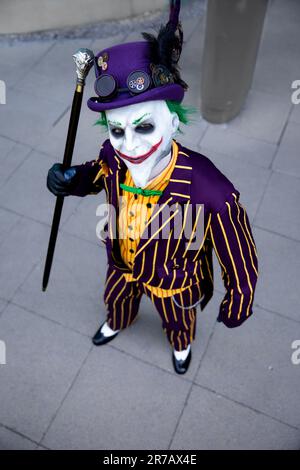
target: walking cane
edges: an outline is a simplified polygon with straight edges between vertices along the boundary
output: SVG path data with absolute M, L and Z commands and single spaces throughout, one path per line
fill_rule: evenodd
M 84 87 L 86 78 L 94 60 L 94 55 L 91 50 L 82 48 L 77 51 L 73 56 L 76 66 L 76 75 L 77 73 L 76 88 L 74 94 L 67 136 L 63 161 L 63 167 L 66 169 L 71 166 L 72 158 L 76 136 L 82 101 Z M 43 277 L 42 290 L 46 291 L 50 274 L 54 253 L 61 215 L 64 201 L 64 196 L 57 196 L 49 241 L 48 248 Z

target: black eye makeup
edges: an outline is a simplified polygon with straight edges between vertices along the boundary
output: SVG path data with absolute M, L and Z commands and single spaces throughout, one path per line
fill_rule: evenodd
M 135 128 L 136 132 L 143 133 L 149 133 L 153 132 L 154 128 L 154 125 L 150 123 L 142 123 Z
M 135 131 L 138 133 L 143 134 L 148 134 L 154 131 L 155 127 L 152 123 L 141 123 L 135 127 Z M 124 133 L 125 135 L 124 129 L 117 127 L 111 127 L 110 130 L 111 134 L 116 138 L 119 138 L 124 136 Z
M 114 137 L 120 137 L 124 136 L 124 130 L 120 128 L 113 128 L 111 129 L 111 133 L 112 133 Z

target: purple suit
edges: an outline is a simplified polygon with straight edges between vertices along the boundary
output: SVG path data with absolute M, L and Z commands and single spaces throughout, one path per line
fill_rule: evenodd
M 213 294 L 213 274 L 212 251 L 214 249 L 220 265 L 226 293 L 219 310 L 218 320 L 222 322 L 228 327 L 235 327 L 241 324 L 253 313 L 252 308 L 258 273 L 257 251 L 246 211 L 239 201 L 239 192 L 233 185 L 215 166 L 208 158 L 201 154 L 184 147 L 177 142 L 179 150 L 175 167 L 170 180 L 158 203 L 151 218 L 156 220 L 156 228 L 149 237 L 143 234 L 136 252 L 133 269 L 133 277 L 143 284 L 150 281 L 150 285 L 166 289 L 190 286 L 194 294 L 196 285 L 200 286 L 202 300 L 200 304 L 202 311 Z M 76 167 L 79 174 L 79 181 L 72 194 L 79 196 L 98 193 L 102 189 L 106 190 L 107 200 L 118 212 L 118 197 L 120 193 L 120 185 L 124 180 L 127 167 L 115 154 L 108 138 L 101 148 L 99 159 Z M 109 270 L 121 273 L 131 271 L 124 263 L 120 255 L 118 239 L 107 235 L 106 242 Z M 99 171 L 105 163 L 109 169 L 107 176 L 103 175 L 93 183 Z M 203 222 L 203 236 L 197 239 L 197 223 Z M 184 229 L 188 222 L 191 228 L 188 232 L 180 230 L 175 233 L 179 226 Z M 109 219 L 108 235 L 111 229 L 112 218 Z

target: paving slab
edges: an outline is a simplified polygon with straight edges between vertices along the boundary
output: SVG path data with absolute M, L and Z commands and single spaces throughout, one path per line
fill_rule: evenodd
M 185 93 L 184 103 L 191 105 L 201 110 L 201 68 L 202 54 L 204 35 L 204 28 L 205 22 L 204 17 L 200 18 L 192 35 L 187 44 L 183 49 L 180 61 L 180 69 L 182 78 L 187 84 L 189 88 Z
M 32 149 L 26 145 L 22 144 L 16 143 L 8 139 L 0 137 L 1 166 L 0 181 L 0 188 L 4 185 L 9 178 L 16 172 L 30 154 Z
M 92 111 L 87 107 L 86 102 L 90 96 L 94 95 L 93 90 L 88 91 L 88 86 L 87 86 L 84 94 L 80 117 L 76 139 L 72 164 L 78 164 L 98 158 L 99 152 L 102 144 L 107 138 L 107 133 L 99 126 L 94 125 L 99 117 L 98 113 Z M 56 162 L 62 162 L 70 117 L 70 109 L 66 107 L 65 112 L 56 124 L 49 130 L 48 134 L 39 141 L 36 146 L 37 150 L 45 153 L 54 157 Z
M 16 144 L 13 140 L 5 138 L 1 136 L 0 137 L 0 149 L 2 158 L 4 159 L 7 155 L 14 147 Z
M 104 225 L 103 221 L 107 218 L 104 216 L 97 215 L 97 210 L 106 210 L 106 198 L 104 190 L 96 195 L 90 195 L 82 198 L 72 213 L 61 226 L 63 231 L 84 239 L 92 243 L 96 243 L 102 247 L 102 243 L 97 234 Z M 103 203 L 105 206 L 102 208 Z
M 93 350 L 89 356 L 74 384 L 41 444 L 53 449 L 166 449 L 188 393 L 190 386 L 189 382 L 126 355 L 107 345 Z
M 297 103 L 299 104 L 293 105 L 291 114 L 289 120 L 296 123 L 300 124 L 300 103 Z
M 300 320 L 299 313 L 299 299 L 300 283 L 299 279 L 300 263 L 300 246 L 299 242 L 281 236 L 271 232 L 254 227 L 253 230 L 253 235 L 256 243 L 258 255 L 258 264 L 259 276 L 256 289 L 255 302 L 262 307 L 298 321 Z
M 21 216 L 1 208 L 0 209 L 0 244 L 5 240 L 7 236 L 15 225 L 21 220 Z
M 13 44 L 6 44 L 1 41 L 0 54 L 1 70 L 0 75 L 0 79 L 5 80 L 7 88 L 10 88 L 17 84 L 23 83 L 22 91 L 24 91 L 24 83 L 23 79 L 36 63 L 38 63 L 41 58 L 46 55 L 53 45 L 53 41 L 37 42 L 34 41 L 25 43 L 21 42 Z
M 265 20 L 262 39 L 259 49 L 252 86 L 254 89 L 284 96 L 289 99 L 292 91 L 291 86 L 292 81 L 298 79 L 300 63 L 298 48 L 299 36 L 300 4 L 294 0 L 290 0 L 283 6 L 281 1 L 275 1 L 268 9 Z
M 65 77 L 66 80 L 69 79 L 68 83 L 72 84 L 72 80 L 76 82 L 76 75 L 74 76 L 75 67 L 72 56 L 79 48 L 86 47 L 88 48 L 92 43 L 92 39 L 67 39 L 63 40 L 59 40 L 55 41 L 53 46 L 44 57 L 35 64 L 34 71 L 38 74 L 53 78 L 54 81 L 57 73 L 61 76 Z
M 0 316 L 6 307 L 8 302 L 6 300 L 0 299 Z
M 32 96 L 32 99 L 37 101 L 42 98 L 48 97 L 53 103 L 53 104 L 60 112 L 72 103 L 73 96 L 75 87 L 74 82 L 76 79 L 75 75 L 72 80 L 66 80 L 64 76 L 56 72 L 55 76 L 40 74 L 37 66 L 26 75 L 26 92 Z M 23 91 L 24 87 L 23 83 L 19 82 L 12 88 L 15 90 L 21 92 Z M 74 61 L 73 64 L 74 74 L 75 74 L 75 66 Z M 68 56 L 67 58 L 71 61 L 72 57 Z
M 292 121 L 288 123 L 286 128 L 281 142 L 277 153 L 273 163 L 273 169 L 287 174 L 291 176 L 300 178 L 300 161 L 299 154 L 300 142 L 299 123 L 298 123 Z
M 1 291 L 0 296 L 5 300 L 10 300 L 16 291 L 26 279 L 34 267 L 46 254 L 47 245 L 49 237 L 49 227 L 32 221 L 22 217 L 7 235 L 0 246 L 0 279 Z M 42 283 L 40 279 L 39 285 Z
M 243 106 L 239 115 L 228 123 L 228 128 L 237 133 L 273 144 L 278 144 L 291 108 L 291 101 L 284 96 L 271 94 L 272 93 L 262 92 L 251 89 Z
M 50 225 L 52 221 L 56 198 L 47 188 L 46 184 L 48 171 L 55 161 L 53 158 L 35 151 L 32 151 L 31 155 L 26 159 L 21 168 L 17 169 L 0 191 L 0 206 L 33 219 Z M 80 199 L 75 197 L 65 199 L 62 215 L 62 223 L 69 216 L 79 203 Z
M 0 426 L 0 450 L 34 450 L 37 446 L 35 442 L 31 441 L 23 436 L 12 431 L 8 429 L 1 425 Z
M 294 239 L 300 241 L 300 224 L 298 203 L 300 196 L 300 183 L 299 179 L 285 174 L 274 172 L 268 182 L 265 193 L 258 211 L 253 222 L 259 227 L 264 228 Z
M 14 305 L 10 304 L 0 318 L 1 336 L 6 343 L 7 359 L 7 364 L 1 368 L 0 413 L 0 422 L 36 441 L 40 440 L 61 404 L 90 349 L 90 343 L 88 339 Z
M 197 145 L 206 131 L 208 125 L 206 121 L 205 121 L 198 112 L 189 116 L 190 121 L 187 125 L 181 124 L 180 129 L 182 130 L 183 134 L 178 133 L 175 139 L 183 145 L 192 150 L 197 151 Z
M 44 266 L 44 258 L 46 254 L 46 245 L 49 240 L 44 240 L 44 250 L 40 250 L 42 259 L 19 289 L 14 298 L 16 303 L 45 317 L 58 322 L 66 327 L 80 332 L 91 337 L 98 327 L 105 311 L 105 307 L 102 299 L 106 272 L 106 257 L 104 248 L 61 232 L 58 236 L 54 260 L 52 266 L 50 278 L 46 292 L 42 292 L 41 288 Z
M 295 450 L 299 448 L 300 432 L 288 426 L 263 415 L 246 407 L 225 398 L 217 394 L 194 385 L 180 421 L 170 448 L 186 450 L 192 449 L 203 450 Z
M 120 34 L 112 36 L 99 39 L 100 38 L 94 38 L 91 43 L 91 49 L 93 50 L 94 54 L 96 54 L 104 49 L 106 49 L 113 46 L 124 42 L 128 42 L 126 38 L 127 38 L 128 34 L 126 33 L 120 33 Z M 91 74 L 94 79 L 95 75 L 92 70 Z
M 56 42 L 53 51 L 33 67 L 30 72 L 26 74 L 26 91 L 36 98 L 42 98 L 46 95 L 55 102 L 61 103 L 66 107 L 72 103 L 73 96 L 76 77 L 75 72 L 75 64 L 71 55 L 80 47 L 89 47 L 94 53 L 98 52 L 102 48 L 122 42 L 124 34 L 100 40 L 83 39 L 74 41 L 69 40 L 62 43 Z M 90 89 L 92 87 L 95 76 L 94 70 L 92 69 L 87 79 Z M 57 55 L 59 55 L 64 64 L 62 68 L 55 65 Z M 23 83 L 17 82 L 13 88 L 22 92 L 24 88 Z M 48 61 L 52 62 L 52 74 L 50 71 L 48 67 Z M 53 75 L 55 72 L 55 78 Z
M 274 144 L 268 143 L 262 140 L 251 138 L 245 135 L 238 134 L 230 129 L 230 125 L 225 123 L 226 124 L 209 124 L 207 130 L 200 142 L 199 146 L 209 150 L 230 156 L 235 157 L 241 161 L 264 168 L 269 168 L 271 164 L 278 147 Z
M 185 92 L 184 99 L 182 103 L 184 105 L 190 106 L 196 108 L 201 113 L 201 105 L 200 82 L 200 76 L 194 74 L 188 67 L 187 69 L 183 69 L 182 74 L 182 79 L 187 83 L 189 87 L 187 91 Z M 198 142 L 198 137 L 195 144 L 196 146 Z M 209 124 L 204 119 L 204 123 Z
M 299 2 L 296 1 L 298 0 L 289 0 L 287 4 L 286 2 L 284 5 L 280 0 L 272 0 L 272 7 L 270 12 L 273 17 L 277 16 L 281 21 L 282 19 L 283 14 L 287 22 L 289 22 L 292 27 L 297 26 L 300 20 L 300 13 Z
M 293 341 L 300 338 L 300 323 L 288 319 L 255 307 L 253 316 L 237 329 L 216 328 L 198 372 L 196 383 L 207 387 L 233 400 L 251 407 L 289 425 L 296 427 L 300 433 L 300 410 L 298 405 L 300 389 L 299 372 L 299 366 L 293 365 L 291 358 L 293 350 L 291 346 Z
M 8 88 L 7 93 L 6 104 L 1 106 L 0 111 L 0 123 L 1 135 L 20 143 L 26 144 L 30 146 L 35 146 L 38 141 L 46 136 L 55 121 L 62 112 L 64 106 L 53 101 L 46 95 L 37 99 L 35 98 L 25 90 L 21 91 L 15 90 Z

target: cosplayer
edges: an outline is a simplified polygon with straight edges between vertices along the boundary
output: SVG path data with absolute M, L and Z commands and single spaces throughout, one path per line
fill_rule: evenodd
M 175 371 L 181 374 L 187 372 L 191 359 L 191 344 L 195 337 L 197 304 L 203 310 L 213 294 L 213 275 L 212 252 L 213 248 L 219 261 L 226 292 L 218 313 L 218 321 L 231 328 L 239 326 L 251 315 L 258 270 L 256 248 L 246 211 L 239 201 L 240 193 L 207 157 L 181 145 L 175 138 L 178 133 L 180 123 L 187 123 L 189 110 L 181 104 L 187 85 L 180 77 L 178 63 L 183 41 L 183 34 L 178 18 L 180 2 L 172 2 L 169 23 L 161 28 L 157 37 L 143 32 L 144 41 L 120 44 L 101 51 L 95 56 L 96 88 L 97 97 L 89 98 L 88 107 L 101 115 L 97 123 L 106 127 L 109 137 L 102 145 L 98 159 L 74 166 L 64 171 L 62 165 L 56 164 L 49 170 L 47 184 L 52 194 L 64 196 L 71 195 L 84 196 L 105 190 L 108 204 L 115 210 L 115 227 L 111 213 L 106 224 L 106 243 L 108 265 L 104 296 L 108 316 L 93 338 L 94 345 L 105 345 L 133 323 L 138 315 L 140 301 L 143 294 L 148 295 L 161 318 L 162 326 L 172 347 L 172 360 Z

